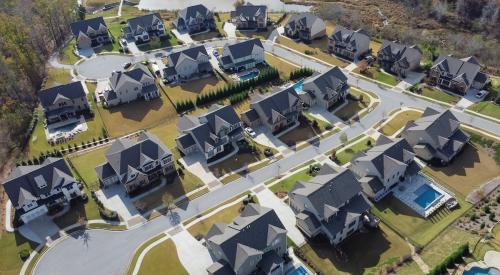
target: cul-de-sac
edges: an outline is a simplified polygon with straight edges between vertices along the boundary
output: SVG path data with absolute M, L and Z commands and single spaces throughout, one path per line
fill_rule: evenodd
M 254 275 L 360 274 L 500 275 L 500 2 L 496 0 L 189 0 L 1 0 L 0 13 L 0 275 Z

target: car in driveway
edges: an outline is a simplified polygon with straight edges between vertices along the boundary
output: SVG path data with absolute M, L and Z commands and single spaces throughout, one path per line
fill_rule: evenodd
M 255 138 L 256 136 L 256 134 L 252 128 L 248 127 L 247 126 L 244 130 L 250 137 Z
M 487 92 L 483 90 L 479 91 L 475 96 L 477 98 L 481 98 L 485 96 Z
M 123 67 L 125 69 L 129 69 L 127 68 L 131 67 L 132 63 L 130 62 L 128 62 L 124 64 Z

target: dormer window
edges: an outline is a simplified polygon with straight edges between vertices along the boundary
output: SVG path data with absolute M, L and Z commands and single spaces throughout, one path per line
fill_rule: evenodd
M 35 182 L 37 185 L 37 187 L 41 189 L 47 187 L 47 184 L 44 177 L 41 175 L 39 175 L 34 178 Z

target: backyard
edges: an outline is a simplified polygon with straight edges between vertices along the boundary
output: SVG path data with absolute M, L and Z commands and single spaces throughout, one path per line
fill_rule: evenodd
M 387 136 L 391 136 L 393 135 L 405 126 L 408 122 L 413 121 L 414 121 L 420 117 L 422 113 L 420 111 L 412 110 L 407 110 L 405 111 L 399 112 L 398 114 L 393 117 L 379 129 L 379 132 Z
M 458 208 L 452 211 L 448 210 L 444 207 L 438 210 L 426 219 L 420 216 L 412 209 L 400 201 L 391 194 L 390 194 L 372 206 L 372 212 L 393 229 L 398 231 L 402 235 L 406 237 L 415 244 L 424 247 L 460 216 L 473 206 L 466 202 L 459 195 L 456 198 L 459 204 Z
M 334 114 L 341 119 L 345 121 L 349 120 L 356 115 L 362 110 L 366 108 L 370 105 L 371 101 L 369 95 L 357 89 L 351 88 L 349 94 L 347 98 L 347 104 L 343 105 L 340 109 L 336 109 Z
M 188 274 L 182 264 L 179 260 L 174 242 L 169 239 L 167 239 L 158 244 L 146 253 L 144 257 L 137 275 L 157 274 L 177 274 L 179 275 Z
M 295 64 L 293 64 L 281 58 L 266 52 L 265 55 L 265 61 L 271 66 L 277 69 L 278 69 L 280 76 L 281 79 L 286 80 L 288 79 L 291 72 L 296 70 L 300 67 L 299 66 Z
M 42 89 L 45 89 L 53 87 L 58 85 L 65 84 L 72 82 L 72 77 L 69 70 L 56 68 L 49 67 L 47 71 L 47 76 L 46 80 L 43 85 Z
M 487 150 L 476 144 L 476 145 L 467 144 L 464 148 L 462 152 L 457 155 L 453 161 L 446 166 L 442 167 L 428 166 L 423 171 L 442 183 L 449 187 L 452 191 L 460 193 L 462 196 L 466 196 L 472 191 L 492 179 L 500 175 L 500 167 L 493 158 L 489 156 Z
M 168 97 L 175 103 L 180 101 L 189 99 L 194 101 L 198 95 L 205 94 L 211 92 L 215 92 L 216 89 L 224 87 L 226 85 L 226 81 L 220 80 L 215 76 L 212 76 L 205 78 L 186 82 L 179 85 L 173 85 L 175 86 L 168 85 L 164 87 Z
M 348 238 L 342 243 L 340 249 L 348 256 L 348 261 L 341 260 L 337 255 L 334 248 L 325 240 L 312 240 L 299 249 L 303 252 L 306 258 L 310 261 L 320 270 L 322 274 L 375 274 L 383 265 L 390 265 L 399 260 L 401 256 L 410 254 L 410 247 L 394 232 L 384 224 L 380 224 L 380 229 L 375 229 L 362 233 L 357 233 Z

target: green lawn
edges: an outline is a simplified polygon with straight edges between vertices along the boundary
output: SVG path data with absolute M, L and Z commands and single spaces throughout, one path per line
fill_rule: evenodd
M 497 119 L 500 119 L 500 106 L 490 101 L 485 101 L 474 104 L 467 109 L 469 109 L 476 112 L 481 113 L 481 114 L 493 117 Z
M 179 260 L 174 242 L 168 239 L 153 247 L 151 250 L 149 250 L 143 259 L 138 273 L 139 275 L 162 274 L 177 274 L 179 275 L 188 274 L 181 262 Z
M 445 208 L 442 208 L 426 219 L 420 216 L 410 208 L 401 202 L 391 194 L 374 204 L 371 212 L 380 217 L 382 221 L 401 234 L 409 239 L 415 244 L 422 246 L 426 245 L 438 235 L 454 221 L 473 206 L 466 202 L 461 197 L 457 195 L 457 200 L 459 203 L 459 208 L 451 212 Z
M 308 168 L 304 169 L 304 170 L 297 172 L 291 176 L 269 187 L 270 190 L 275 193 L 285 193 L 289 192 L 292 188 L 296 181 L 307 181 L 311 179 L 312 177 L 308 172 Z
M 339 165 L 343 165 L 349 162 L 353 158 L 355 154 L 361 151 L 365 152 L 369 149 L 375 144 L 375 140 L 373 138 L 369 137 L 358 142 L 353 145 L 348 147 L 344 150 L 337 153 L 336 154 L 336 161 Z M 371 146 L 368 145 L 370 140 Z
M 265 55 L 265 61 L 271 66 L 277 69 L 278 69 L 280 76 L 281 79 L 285 80 L 289 78 L 291 72 L 296 70 L 300 67 L 298 65 L 291 63 L 281 58 L 266 52 Z
M 218 223 L 223 223 L 227 224 L 232 222 L 232 220 L 240 214 L 240 210 L 242 206 L 242 203 L 238 203 L 234 205 L 229 207 L 228 207 L 205 219 L 201 220 L 192 226 L 188 228 L 190 234 L 195 237 L 205 236 L 211 228 L 213 224 Z
M 397 81 L 396 77 L 388 73 L 384 72 L 380 70 L 376 67 L 369 67 L 366 72 L 361 74 L 363 75 L 376 80 L 384 83 L 388 85 L 393 86 L 397 85 L 398 81 Z M 354 71 L 359 73 L 359 68 L 358 68 Z
M 18 275 L 24 262 L 19 258 L 19 252 L 24 249 L 28 250 L 30 253 L 36 248 L 37 244 L 29 241 L 20 234 L 16 232 L 10 233 L 2 231 L 0 234 L 0 274 L 5 275 Z
M 377 274 L 377 272 L 383 265 L 390 265 L 397 261 L 402 256 L 410 253 L 410 248 L 398 235 L 382 223 L 379 229 L 370 230 L 364 233 L 356 233 L 350 237 L 341 244 L 341 248 L 348 258 L 347 262 L 338 258 L 333 247 L 326 241 L 322 242 L 312 241 L 300 248 L 308 260 L 318 267 L 322 274 Z
M 171 47 L 177 45 L 178 45 L 178 41 L 176 37 L 170 32 L 167 33 L 168 36 L 164 38 L 160 39 L 153 39 L 148 43 L 140 45 L 138 45 L 139 50 L 147 52 L 153 50 L 167 47 Z
M 135 267 L 137 261 L 140 255 L 144 249 L 154 242 L 166 236 L 164 235 L 166 234 L 162 233 L 148 240 L 142 244 L 137 248 L 136 252 L 131 260 L 129 268 L 126 274 L 129 275 L 131 275 Z
M 91 110 L 95 116 L 86 120 L 88 129 L 85 131 L 77 134 L 74 138 L 67 142 L 58 144 L 54 146 L 50 145 L 47 140 L 43 123 L 45 119 L 42 108 L 39 108 L 37 112 L 39 118 L 28 144 L 27 157 L 30 158 L 37 156 L 41 153 L 45 153 L 48 151 L 52 151 L 57 148 L 67 148 L 68 145 L 74 146 L 75 144 L 79 145 L 83 142 L 87 143 L 95 138 L 96 140 L 103 136 L 104 130 L 103 132 L 104 126 L 100 114 L 97 109 L 96 103 L 92 101 L 92 96 L 88 94 L 88 100 L 91 106 Z M 90 91 L 94 85 L 96 84 L 88 85 Z
M 63 84 L 67 84 L 73 81 L 69 70 L 56 68 L 49 67 L 47 71 L 47 77 L 45 83 L 44 81 L 43 89 L 51 88 L 52 87 Z
M 370 105 L 370 97 L 366 93 L 356 89 L 350 89 L 350 95 L 347 100 L 348 100 L 347 104 L 346 104 L 339 109 L 336 109 L 334 114 L 342 120 L 346 121 L 350 119 L 364 109 Z M 363 96 L 361 100 L 359 100 L 362 94 Z
M 394 134 L 406 125 L 409 121 L 414 121 L 420 117 L 422 113 L 419 111 L 412 110 L 409 110 L 401 112 L 388 121 L 380 130 L 379 128 L 379 132 L 387 136 L 391 136 Z
M 71 65 L 76 63 L 80 58 L 74 52 L 76 41 L 77 40 L 73 39 L 68 44 L 62 51 L 59 56 L 59 62 L 63 64 L 67 64 Z
M 422 95 L 428 97 L 432 98 L 436 100 L 451 104 L 456 104 L 460 99 L 459 97 L 443 91 L 434 88 L 428 87 L 423 87 L 422 90 Z
M 424 274 L 421 270 L 418 265 L 415 261 L 411 261 L 411 262 L 403 264 L 402 266 L 397 269 L 397 274 L 410 275 L 424 275 Z
M 83 153 L 70 156 L 69 159 L 74 166 L 78 173 L 81 177 L 84 182 L 88 185 L 90 189 L 95 191 L 99 189 L 98 179 L 95 171 L 95 167 L 105 162 L 105 153 L 109 147 L 108 145 L 100 148 L 89 151 Z

